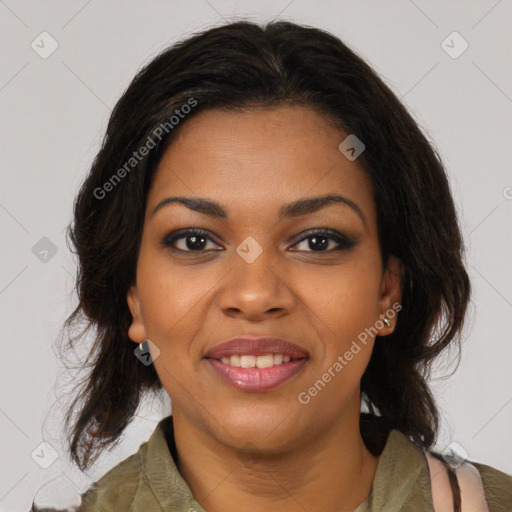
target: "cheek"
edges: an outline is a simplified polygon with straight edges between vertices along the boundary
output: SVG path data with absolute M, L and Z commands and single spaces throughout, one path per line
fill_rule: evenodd
M 196 309 L 200 309 L 201 303 L 205 301 L 213 283 L 209 283 L 208 274 L 198 272 L 193 266 L 181 266 L 173 265 L 172 261 L 164 251 L 146 249 L 140 252 L 138 264 L 137 283 L 143 307 L 143 317 L 148 333 L 160 338 L 163 343 L 179 338 L 174 331 L 180 332 L 191 323 L 190 318 L 194 316 Z M 200 273 L 202 278 L 197 278 Z
M 373 257 L 362 254 L 347 261 L 346 264 L 330 268 L 323 273 L 316 271 L 313 279 L 307 279 L 314 276 L 304 274 L 301 278 L 304 297 L 307 297 L 305 312 L 321 341 L 323 354 L 319 354 L 319 368 L 315 373 L 316 379 L 324 377 L 335 384 L 328 385 L 327 396 L 336 401 L 345 400 L 357 387 L 371 356 L 374 332 L 370 329 L 378 318 L 379 278 L 380 267 Z
M 196 370 L 195 362 L 200 355 L 198 351 L 202 348 L 197 342 L 206 336 L 201 331 L 217 287 L 222 281 L 222 273 L 213 268 L 207 271 L 201 270 L 196 266 L 174 265 L 165 252 L 142 250 L 139 256 L 137 280 L 142 304 L 142 314 L 147 336 L 159 347 L 160 355 L 155 361 L 155 369 L 166 388 L 176 388 L 173 382 L 191 378 Z
M 302 390 L 312 396 L 321 395 L 320 399 L 312 402 L 319 415 L 325 414 L 325 403 L 332 404 L 332 415 L 341 408 L 359 387 L 361 379 L 371 357 L 374 339 L 370 328 L 378 317 L 378 288 L 375 274 L 362 258 L 344 266 L 340 266 L 337 271 L 327 272 L 325 276 L 317 276 L 312 286 L 308 286 L 304 275 L 304 289 L 309 301 L 305 310 L 321 342 L 323 353 L 318 354 L 319 360 L 310 381 L 312 387 Z
M 344 265 L 328 267 L 321 273 L 317 269 L 299 274 L 295 282 L 300 284 L 300 294 L 304 299 L 307 305 L 340 341 L 356 336 L 363 330 L 374 323 L 378 315 L 379 293 L 379 275 L 372 261 L 363 255 L 359 258 L 354 257 Z
M 191 348 L 202 323 L 200 316 L 201 305 L 205 299 L 205 291 L 192 280 L 182 271 L 172 271 L 169 263 L 153 257 L 150 262 L 141 255 L 139 262 L 139 293 L 141 298 L 143 319 L 147 335 L 157 346 L 160 351 L 159 356 L 154 361 L 155 371 L 171 399 L 177 403 L 187 400 L 187 395 L 183 383 L 194 379 L 195 368 L 192 363 Z

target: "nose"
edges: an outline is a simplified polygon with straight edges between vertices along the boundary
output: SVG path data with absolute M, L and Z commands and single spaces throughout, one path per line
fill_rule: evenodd
M 228 316 L 247 319 L 253 321 L 264 320 L 270 317 L 277 318 L 289 314 L 297 302 L 292 289 L 292 283 L 287 282 L 286 263 L 280 264 L 272 257 L 270 250 L 264 250 L 253 262 L 246 262 L 238 253 L 234 252 L 231 271 L 226 275 L 218 294 L 218 304 L 223 313 Z

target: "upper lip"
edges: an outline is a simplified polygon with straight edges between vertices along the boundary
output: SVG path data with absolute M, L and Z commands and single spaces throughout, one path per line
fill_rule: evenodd
M 293 359 L 306 358 L 310 356 L 306 350 L 291 342 L 282 338 L 277 337 L 246 335 L 240 335 L 220 343 L 216 345 L 207 352 L 205 357 L 215 359 L 219 359 L 233 355 L 254 355 L 277 354 L 289 355 Z

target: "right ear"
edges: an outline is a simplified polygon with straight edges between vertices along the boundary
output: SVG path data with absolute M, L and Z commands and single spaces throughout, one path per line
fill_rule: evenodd
M 132 321 L 128 331 L 129 338 L 134 342 L 138 344 L 142 343 L 147 337 L 142 315 L 142 311 L 140 297 L 136 285 L 132 285 L 127 294 L 127 303 L 131 313 Z

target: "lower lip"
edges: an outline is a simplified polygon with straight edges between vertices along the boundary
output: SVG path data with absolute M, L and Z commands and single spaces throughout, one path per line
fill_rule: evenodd
M 221 378 L 230 385 L 240 390 L 250 392 L 259 392 L 269 390 L 278 386 L 297 374 L 307 362 L 307 358 L 294 360 L 267 368 L 250 368 L 234 367 L 215 359 L 207 358 L 207 361 L 210 365 Z

